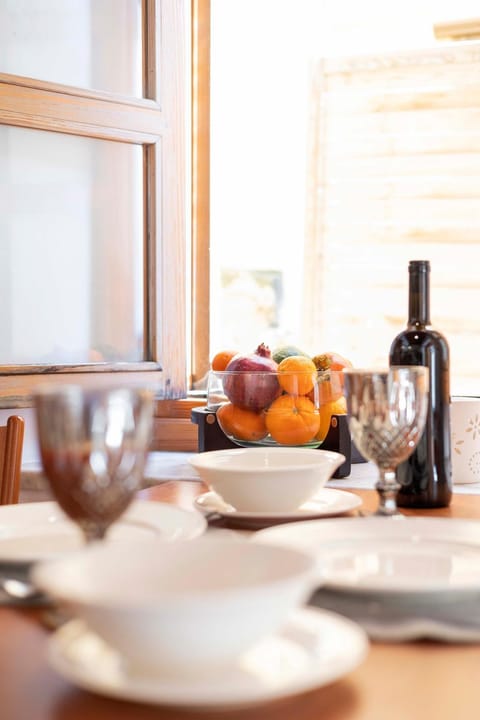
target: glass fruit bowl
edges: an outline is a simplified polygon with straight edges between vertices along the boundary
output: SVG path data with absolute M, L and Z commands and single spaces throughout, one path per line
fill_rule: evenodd
M 218 423 L 223 432 L 232 442 L 243 447 L 256 446 L 299 446 L 311 448 L 319 447 L 327 435 L 332 414 L 346 414 L 346 403 L 343 390 L 344 380 L 342 371 L 282 372 L 213 371 L 209 373 L 207 392 L 207 409 L 215 411 Z

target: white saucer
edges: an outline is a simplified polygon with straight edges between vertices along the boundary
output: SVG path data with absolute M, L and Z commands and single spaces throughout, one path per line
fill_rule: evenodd
M 234 666 L 207 674 L 205 670 L 197 677 L 170 674 L 151 677 L 130 675 L 122 658 L 79 620 L 70 621 L 54 634 L 49 641 L 49 662 L 58 673 L 84 689 L 112 697 L 141 702 L 195 708 L 241 706 L 271 700 L 321 687 L 334 681 L 356 668 L 365 659 L 368 649 L 368 641 L 365 633 L 357 624 L 334 613 L 314 608 L 305 608 L 294 612 L 283 631 L 266 638 L 242 656 Z
M 238 525 L 260 528 L 276 524 L 316 518 L 335 516 L 352 510 L 360 506 L 362 502 L 358 496 L 346 491 L 328 488 L 323 488 L 309 501 L 297 510 L 285 513 L 271 512 L 240 512 L 224 501 L 219 495 L 212 491 L 204 493 L 195 499 L 194 504 L 209 520 L 222 518 L 233 521 Z

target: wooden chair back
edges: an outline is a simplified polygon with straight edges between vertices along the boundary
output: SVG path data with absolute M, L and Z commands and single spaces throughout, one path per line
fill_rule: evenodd
M 20 490 L 21 462 L 22 458 L 24 431 L 24 421 L 22 417 L 13 415 L 8 418 L 6 425 L 0 426 L 0 505 L 18 503 Z

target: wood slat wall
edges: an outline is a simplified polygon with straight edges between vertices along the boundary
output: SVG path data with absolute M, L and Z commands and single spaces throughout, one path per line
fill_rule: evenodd
M 480 353 L 480 318 L 475 310 L 480 296 L 480 71 L 480 42 L 470 42 L 428 50 L 380 56 L 322 59 L 312 73 L 311 120 L 307 231 L 307 273 L 306 324 L 310 330 L 309 344 L 314 347 L 334 347 L 351 355 L 355 364 L 385 363 L 392 338 L 404 326 L 407 310 L 407 267 L 409 259 L 430 259 L 432 267 L 432 321 L 448 336 L 452 357 L 452 376 L 460 378 L 480 377 L 477 360 Z

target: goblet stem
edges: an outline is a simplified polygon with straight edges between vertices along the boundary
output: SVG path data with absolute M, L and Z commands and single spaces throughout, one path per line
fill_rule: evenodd
M 398 514 L 398 510 L 396 502 L 397 493 L 400 488 L 400 485 L 397 480 L 395 470 L 379 467 L 379 478 L 376 484 L 376 489 L 379 495 L 379 505 L 375 513 L 376 515 L 385 516 L 390 516 Z
M 106 534 L 107 528 L 106 526 L 102 524 L 100 525 L 95 522 L 90 522 L 86 521 L 81 523 L 81 527 L 86 544 L 92 543 L 96 541 L 103 540 Z

